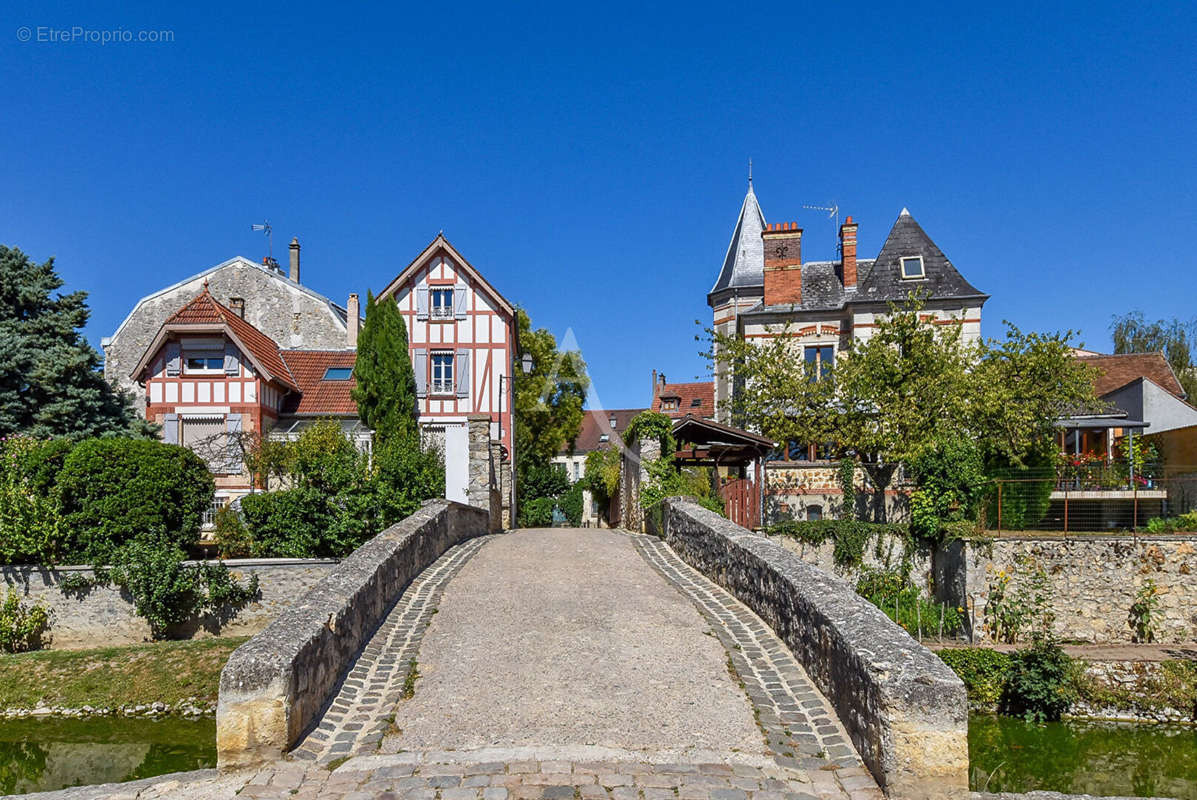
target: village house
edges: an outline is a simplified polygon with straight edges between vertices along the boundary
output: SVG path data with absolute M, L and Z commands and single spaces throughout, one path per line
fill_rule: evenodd
M 849 215 L 839 229 L 839 259 L 804 262 L 802 255 L 803 229 L 794 222 L 767 224 L 750 181 L 720 272 L 707 298 L 716 332 L 756 341 L 785 336 L 793 340 L 795 359 L 802 359 L 810 368 L 813 380 L 820 380 L 855 340 L 868 338 L 892 304 L 902 304 L 915 295 L 921 298 L 924 314 L 939 323 L 961 325 L 964 342 L 974 342 L 980 338 L 982 308 L 988 297 L 969 283 L 905 208 L 900 212 L 876 258 L 858 258 L 857 246 L 858 223 Z M 842 511 L 843 499 L 836 474 L 833 449 L 821 442 L 788 442 L 774 452 L 766 472 L 766 517 L 816 518 Z M 724 424 L 732 422 L 730 409 L 735 377 L 720 369 L 713 384 L 716 419 Z M 891 511 L 903 513 L 901 491 L 892 489 Z
M 511 467 L 515 447 L 512 426 L 513 368 L 516 346 L 515 309 L 441 233 L 379 293 L 378 299 L 393 298 L 406 322 L 417 391 L 419 423 L 427 439 L 443 449 L 446 469 L 446 498 L 464 502 L 467 498 L 469 448 L 467 418 L 473 414 L 489 416 L 491 441 L 499 443 L 500 457 L 496 460 L 505 516 L 509 516 L 513 490 Z
M 550 462 L 563 471 L 571 484 L 584 478 L 586 457 L 592 451 L 623 447 L 622 437 L 632 419 L 646 409 L 615 409 L 611 410 L 593 409 L 585 411 L 579 434 L 572 443 L 566 443 Z M 582 525 L 588 527 L 602 527 L 604 523 L 614 518 L 613 514 L 618 508 L 618 500 L 614 498 L 610 508 L 601 508 L 588 488 L 583 493 L 583 506 Z
M 652 374 L 652 395 L 650 409 L 675 419 L 680 419 L 688 415 L 701 418 L 715 418 L 714 381 L 696 382 L 668 383 L 664 373 L 658 374 L 655 369 Z
M 348 437 L 363 451 L 369 451 L 372 434 L 361 426 L 352 396 L 355 350 L 288 350 L 246 320 L 239 313 L 217 301 L 205 283 L 198 294 L 164 321 L 127 377 L 141 388 L 146 398 L 145 418 L 161 426 L 163 441 L 188 447 L 205 459 L 214 476 L 217 488 L 213 511 L 265 486 L 256 485 L 245 467 L 244 456 L 256 437 L 273 435 L 291 438 L 317 418 L 337 418 Z
M 293 239 L 289 247 L 289 264 L 287 273 L 268 257 L 261 264 L 239 256 L 231 259 L 141 298 L 113 334 L 102 340 L 105 376 L 110 383 L 132 392 L 143 412 L 146 400 L 143 389 L 130 376 L 164 322 L 184 304 L 196 296 L 206 284 L 212 296 L 278 344 L 281 349 L 353 350 L 360 323 L 357 295 L 351 295 L 347 304 L 343 307 L 300 283 L 300 243 Z

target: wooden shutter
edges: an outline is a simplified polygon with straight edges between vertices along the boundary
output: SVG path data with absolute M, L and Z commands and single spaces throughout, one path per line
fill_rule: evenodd
M 170 444 L 179 444 L 179 424 L 178 415 L 173 413 L 169 413 L 164 416 L 163 431 L 163 442 Z
M 178 376 L 181 372 L 181 351 L 179 342 L 168 342 L 166 345 L 166 374 L 169 376 Z
M 424 349 L 418 349 L 414 351 L 413 368 L 415 374 L 416 392 L 417 397 L 421 398 L 427 396 L 428 374 L 428 351 Z
M 242 455 L 239 441 L 239 435 L 242 430 L 242 414 L 228 414 L 226 418 L 226 430 L 228 435 L 226 445 L 226 471 L 231 474 L 239 474 L 242 470 Z
M 466 284 L 463 282 L 459 282 L 455 285 L 453 294 L 454 300 L 455 316 L 457 320 L 462 320 L 466 319 L 467 313 L 467 307 L 468 293 Z
M 240 367 L 237 348 L 230 342 L 226 342 L 224 360 L 224 371 L 226 375 L 235 377 L 239 375 L 240 371 Z
M 455 360 L 456 380 L 456 393 L 458 398 L 465 398 L 469 396 L 470 392 L 470 351 L 463 349 L 457 351 Z
M 417 296 L 417 320 L 427 320 L 429 315 L 429 290 L 427 286 L 420 286 L 416 288 Z

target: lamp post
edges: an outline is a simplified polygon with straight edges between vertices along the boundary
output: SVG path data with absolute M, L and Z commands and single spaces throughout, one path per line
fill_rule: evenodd
M 512 476 L 511 517 L 511 526 L 514 530 L 517 526 L 517 510 L 518 476 L 516 446 L 514 386 L 514 375 L 499 375 L 500 397 L 504 400 L 508 397 L 504 387 L 504 380 L 511 393 L 511 399 L 508 405 L 512 418 L 510 431 L 512 440 L 510 454 Z M 524 374 L 530 373 L 534 366 L 534 361 L 530 353 L 524 353 L 520 359 L 519 364 Z M 503 437 L 502 422 L 502 414 L 500 414 L 500 441 Z

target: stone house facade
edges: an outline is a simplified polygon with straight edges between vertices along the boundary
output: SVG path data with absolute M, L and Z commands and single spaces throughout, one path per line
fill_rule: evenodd
M 134 393 L 139 409 L 144 410 L 146 401 L 143 389 L 131 377 L 134 368 L 167 319 L 200 292 L 206 283 L 209 293 L 284 349 L 353 350 L 360 321 L 357 296 L 351 295 L 345 308 L 300 283 L 300 244 L 293 240 L 290 246 L 290 265 L 287 274 L 272 263 L 259 264 L 241 257 L 233 258 L 141 298 L 114 333 L 101 341 L 105 359 L 105 376 L 109 382 Z
M 750 181 L 718 278 L 706 298 L 713 314 L 713 329 L 721 334 L 761 341 L 783 337 L 792 340 L 794 358 L 808 364 L 814 380 L 820 380 L 854 341 L 868 338 L 893 304 L 903 304 L 914 294 L 922 297 L 925 315 L 938 323 L 960 325 L 965 342 L 976 342 L 981 336 L 981 310 L 988 297 L 969 283 L 905 208 L 901 210 L 876 258 L 858 258 L 857 224 L 850 215 L 839 229 L 839 258 L 833 261 L 804 261 L 802 257 L 802 228 L 795 222 L 768 225 Z M 825 443 L 790 442 L 774 453 L 766 471 L 766 515 L 815 519 L 842 512 L 844 503 L 830 449 Z M 721 372 L 715 376 L 714 397 L 716 420 L 731 424 L 730 403 L 735 387 L 734 376 Z M 899 489 L 886 501 L 891 513 L 901 517 L 906 502 Z

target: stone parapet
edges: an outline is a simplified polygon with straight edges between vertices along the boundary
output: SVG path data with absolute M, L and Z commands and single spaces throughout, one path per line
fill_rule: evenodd
M 686 498 L 667 499 L 664 537 L 678 555 L 754 610 L 785 642 L 833 706 L 869 770 L 889 796 L 905 798 L 965 798 L 968 792 L 967 697 L 963 684 L 947 666 L 841 580 L 805 562 L 779 544 L 742 528 Z
M 282 757 L 318 718 L 346 670 L 409 582 L 450 547 L 487 531 L 488 511 L 443 500 L 431 501 L 409 517 L 385 530 L 355 551 L 261 632 L 234 652 L 221 674 L 217 715 L 217 745 L 219 766 L 223 769 L 246 767 Z

